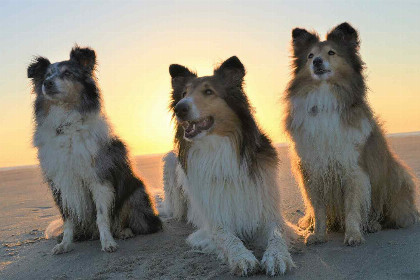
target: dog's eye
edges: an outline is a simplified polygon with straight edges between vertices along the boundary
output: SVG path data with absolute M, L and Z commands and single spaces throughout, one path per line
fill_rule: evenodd
M 69 71 L 67 69 L 64 73 L 64 76 L 67 77 L 71 77 L 72 75 L 73 74 Z
M 310 59 L 314 57 L 314 54 L 310 53 L 308 56 L 309 60 Z
M 328 55 L 335 55 L 335 52 L 331 50 L 328 52 Z
M 182 98 L 184 98 L 186 96 L 187 92 L 186 91 L 182 93 Z
M 204 95 L 209 95 L 213 94 L 213 91 L 210 89 L 206 89 L 204 93 L 206 94 Z

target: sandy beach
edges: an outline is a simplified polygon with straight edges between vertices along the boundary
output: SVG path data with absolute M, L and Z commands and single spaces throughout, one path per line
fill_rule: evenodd
M 45 240 L 44 233 L 46 226 L 60 217 L 47 187 L 43 182 L 38 166 L 0 169 L 0 279 L 235 279 L 229 273 L 228 267 L 220 262 L 214 255 L 207 255 L 189 248 L 184 240 L 194 230 L 191 226 L 169 219 L 163 215 L 164 231 L 152 235 L 140 236 L 127 240 L 117 240 L 120 249 L 112 254 L 101 252 L 99 241 L 76 243 L 75 250 L 67 254 L 55 256 L 50 253 L 56 240 Z M 343 246 L 343 233 L 329 233 L 329 243 L 307 247 L 300 254 L 292 254 L 297 268 L 280 278 L 288 279 L 420 279 L 420 225 L 408 229 L 386 230 L 365 236 L 366 242 L 359 247 L 354 248 Z M 283 211 L 286 218 L 294 224 L 303 214 L 304 209 L 299 190 L 291 173 L 287 147 L 280 145 L 278 149 L 281 160 L 280 175 L 283 203 Z M 159 200 L 162 196 L 162 155 L 136 156 L 136 168 L 148 185 L 151 193 Z M 389 138 L 390 144 L 401 159 L 420 177 L 420 136 L 412 134 Z M 268 279 L 264 274 L 258 274 L 251 279 Z M 417 204 L 420 209 L 419 198 Z

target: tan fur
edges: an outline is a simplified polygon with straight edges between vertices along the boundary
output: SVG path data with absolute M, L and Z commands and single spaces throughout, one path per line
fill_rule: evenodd
M 372 188 L 372 206 L 370 214 L 370 219 L 369 230 L 374 231 L 378 230 L 378 222 L 386 227 L 395 227 L 397 228 L 410 226 L 418 220 L 418 213 L 415 204 L 415 196 L 416 188 L 414 176 L 406 165 L 398 159 L 398 157 L 392 152 L 387 143 L 381 128 L 377 126 L 364 146 L 360 159 L 360 164 L 369 175 Z
M 186 92 L 187 96 L 192 97 L 198 110 L 202 116 L 212 116 L 214 119 L 214 126 L 208 131 L 208 135 L 214 134 L 221 136 L 229 136 L 237 149 L 239 149 L 241 136 L 240 127 L 240 121 L 236 115 L 221 96 L 222 92 L 218 91 L 217 86 L 213 85 L 210 80 L 204 78 L 203 80 L 192 89 L 191 85 L 187 86 L 187 90 Z M 206 95 L 203 93 L 208 89 L 212 90 L 214 94 Z
M 65 92 L 65 95 L 59 97 L 55 99 L 46 99 L 43 105 L 45 108 L 45 112 L 48 112 L 51 105 L 57 105 L 61 107 L 66 109 L 71 110 L 78 106 L 80 103 L 80 93 L 83 89 L 83 85 L 79 82 L 72 81 L 65 79 L 57 79 L 56 83 L 57 89 L 61 92 Z M 59 94 L 62 95 L 62 93 Z
M 330 230 L 345 229 L 345 244 L 350 245 L 357 245 L 364 241 L 362 235 L 363 231 L 375 232 L 384 227 L 407 227 L 419 221 L 419 214 L 415 205 L 415 179 L 409 170 L 392 152 L 386 141 L 384 134 L 365 97 L 366 89 L 363 76 L 357 69 L 364 69 L 358 53 L 358 45 L 353 49 L 354 53 L 342 46 L 331 36 L 332 40 L 321 42 L 316 38 L 310 41 L 307 52 L 303 52 L 301 43 L 297 41 L 295 57 L 300 63 L 307 58 L 306 65 L 294 64 L 299 68 L 288 87 L 285 98 L 286 111 L 284 123 L 286 131 L 292 143 L 292 167 L 300 187 L 306 209 L 306 215 L 299 222 L 299 226 L 312 232 L 307 235 L 306 240 L 307 244 L 325 242 L 327 226 Z M 322 58 L 323 63 L 331 70 L 331 75 L 321 78 L 314 77 L 311 68 L 312 59 L 307 56 L 312 53 L 314 57 Z M 358 43 L 357 33 L 350 33 L 353 38 L 338 36 L 334 38 L 346 38 L 354 44 Z M 342 31 L 346 29 L 342 25 L 330 33 Z M 332 109 L 325 109 L 328 104 L 338 104 Z M 322 104 L 315 107 L 313 113 L 311 104 Z M 338 124 L 335 123 L 335 116 L 339 116 Z M 313 161 L 314 157 L 319 157 L 320 161 Z M 330 50 L 336 54 L 329 55 Z M 308 140 L 304 137 L 315 137 Z

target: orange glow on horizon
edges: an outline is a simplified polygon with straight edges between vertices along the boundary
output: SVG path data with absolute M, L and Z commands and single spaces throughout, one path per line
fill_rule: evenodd
M 32 4 L 15 16 L 14 11 L 19 9 L 18 4 L 7 4 L 4 8 L 4 18 L 0 17 L 0 24 L 5 27 L 0 35 L 0 59 L 2 63 L 0 70 L 0 167 L 31 164 L 37 164 L 36 152 L 31 143 L 33 127 L 32 118 L 32 103 L 35 97 L 30 94 L 30 84 L 26 76 L 26 68 L 33 56 L 39 54 L 47 57 L 52 62 L 68 59 L 70 50 L 76 41 L 81 46 L 90 46 L 96 50 L 98 61 L 98 79 L 102 92 L 104 109 L 115 131 L 130 149 L 132 155 L 164 153 L 171 149 L 174 133 L 168 106 L 171 89 L 168 67 L 173 63 L 182 64 L 197 72 L 199 76 L 211 75 L 214 66 L 233 55 L 238 56 L 247 70 L 245 90 L 256 112 L 255 116 L 260 126 L 275 143 L 286 141 L 281 124 L 283 112 L 281 97 L 290 78 L 290 59 L 289 48 L 292 28 L 298 26 L 317 30 L 322 37 L 328 29 L 344 21 L 349 21 L 359 29 L 362 41 L 361 53 L 367 67 L 368 98 L 374 111 L 384 121 L 387 133 L 420 131 L 420 85 L 417 81 L 420 76 L 420 31 L 412 27 L 418 25 L 419 5 L 384 4 L 380 12 L 374 4 L 364 3 L 365 12 L 361 15 L 358 4 L 352 3 L 328 4 L 318 3 L 320 13 L 313 13 L 296 3 L 258 2 L 240 5 L 229 1 L 215 6 L 213 1 L 194 3 L 119 3 L 106 1 L 100 5 L 93 3 L 86 3 L 84 8 L 70 5 L 69 11 L 63 11 L 62 3 L 47 5 L 52 17 L 40 22 Z M 60 20 L 62 16 L 75 18 L 70 22 Z M 386 32 L 377 31 L 391 21 Z

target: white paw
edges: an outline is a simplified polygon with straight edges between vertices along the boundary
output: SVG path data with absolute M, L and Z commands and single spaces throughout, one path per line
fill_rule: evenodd
M 233 274 L 240 276 L 247 276 L 252 274 L 258 271 L 259 267 L 259 263 L 258 261 L 252 253 L 252 252 L 248 250 L 237 256 L 229 260 L 230 268 Z
M 327 239 L 325 234 L 322 235 L 313 233 L 309 233 L 306 237 L 305 240 L 305 244 L 307 245 L 323 243 L 327 242 Z
M 119 239 L 126 239 L 131 238 L 135 236 L 131 229 L 130 228 L 126 228 L 122 230 L 121 230 L 118 236 Z
M 350 246 L 357 246 L 363 243 L 364 241 L 364 239 L 361 233 L 359 232 L 345 232 L 345 235 L 344 244 Z
M 116 251 L 118 247 L 117 243 L 112 239 L 107 239 L 102 242 L 102 251 L 108 252 L 111 253 Z
M 73 243 L 64 243 L 62 242 L 54 246 L 54 248 L 52 250 L 52 254 L 54 254 L 54 255 L 66 253 L 71 251 L 75 248 L 73 248 Z
M 289 252 L 284 252 L 277 250 L 267 250 L 264 254 L 262 259 L 262 263 L 261 264 L 267 275 L 270 276 L 283 275 L 287 270 L 291 270 L 295 266 L 291 256 Z
M 204 252 L 208 253 L 213 252 L 216 248 L 212 240 L 206 232 L 202 230 L 199 230 L 189 235 L 187 239 L 187 243 L 192 247 L 196 249 L 202 250 Z

